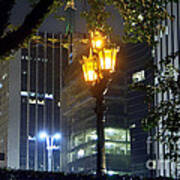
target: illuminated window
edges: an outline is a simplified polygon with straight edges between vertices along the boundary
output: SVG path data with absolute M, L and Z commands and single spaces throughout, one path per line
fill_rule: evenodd
M 34 92 L 30 92 L 30 96 L 35 97 L 35 93 Z
M 21 96 L 28 96 L 28 92 L 24 91 L 21 91 Z
M 78 146 L 84 143 L 85 142 L 84 139 L 84 134 L 80 134 L 74 137 L 74 145 L 77 146 Z
M 45 97 L 47 99 L 53 99 L 53 95 L 51 94 L 47 94 L 46 92 Z
M 126 137 L 128 133 L 129 135 L 129 131 L 125 129 L 108 128 L 105 128 L 105 138 L 106 140 L 121 141 L 126 141 Z
M 97 140 L 97 135 L 95 130 L 91 130 L 87 132 L 85 136 L 86 136 L 85 139 L 86 137 L 86 142 L 92 141 L 93 140 Z
M 0 89 L 4 86 L 2 85 L 4 84 L 0 83 Z
M 85 154 L 85 151 L 82 149 L 80 149 L 77 154 L 78 156 L 78 158 L 82 158 Z
M 145 71 L 143 70 L 138 72 L 137 72 L 132 75 L 132 79 L 134 83 L 139 82 L 145 80 Z
M 129 155 L 130 151 L 130 144 L 125 143 L 111 142 L 106 142 L 105 145 L 105 150 L 107 154 L 111 154 L 122 155 Z
M 45 104 L 44 100 L 40 101 L 42 100 L 38 100 L 38 104 L 40 105 L 44 105 Z
M 34 99 L 35 100 L 29 99 L 29 104 L 36 104 L 36 100 Z
M 96 154 L 97 150 L 96 152 L 96 145 L 95 144 L 87 146 L 86 151 L 86 156 L 93 155 L 91 154 Z

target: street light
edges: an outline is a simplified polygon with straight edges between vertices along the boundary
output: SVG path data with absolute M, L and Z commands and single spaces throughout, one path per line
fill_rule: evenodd
M 46 148 L 48 152 L 48 171 L 52 171 L 52 164 L 53 154 L 53 150 L 56 150 L 60 148 L 59 146 L 54 145 L 54 140 L 58 140 L 61 139 L 61 134 L 59 133 L 57 133 L 53 135 L 49 135 L 45 132 L 44 131 L 39 133 L 39 138 L 43 140 L 45 139 L 46 141 Z
M 102 36 L 101 33 L 95 32 L 96 33 L 91 32 L 91 40 L 90 53 L 89 57 L 87 57 L 83 56 L 82 65 L 82 67 L 84 75 L 84 80 L 89 84 L 92 95 L 96 98 L 96 106 L 95 111 L 97 118 L 96 126 L 97 136 L 97 168 L 96 172 L 97 176 L 102 176 L 106 172 L 105 150 L 104 126 L 103 115 L 106 108 L 105 109 L 104 98 L 104 94 L 107 87 L 108 81 L 109 83 L 111 73 L 115 71 L 116 59 L 117 54 L 118 50 L 117 48 L 110 46 L 109 41 L 107 41 L 107 38 Z

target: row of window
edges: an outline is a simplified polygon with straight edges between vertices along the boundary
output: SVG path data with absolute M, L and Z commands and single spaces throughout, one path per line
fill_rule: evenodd
M 21 96 L 30 97 L 36 97 L 40 98 L 44 99 L 42 98 L 49 99 L 53 99 L 53 97 L 54 99 L 53 94 L 44 93 L 46 94 L 32 92 L 22 91 L 21 92 Z
M 105 139 L 109 141 L 125 142 L 127 142 L 125 141 L 130 142 L 130 135 L 129 130 L 125 129 L 111 128 L 105 128 Z M 88 130 L 80 134 L 76 135 L 72 138 L 72 148 L 79 146 L 79 145 L 87 143 L 94 140 L 97 140 L 97 137 L 96 130 L 91 130 L 93 129 L 89 130 Z
M 21 56 L 21 60 L 28 60 L 39 61 L 47 63 L 48 61 L 48 59 L 47 58 L 43 58 L 37 57 L 38 58 L 34 57 L 26 56 Z
M 121 155 L 130 155 L 130 143 L 126 143 L 112 142 L 105 142 L 105 152 L 106 154 Z M 93 145 L 89 145 L 83 148 L 81 148 L 69 153 L 69 158 L 68 162 L 72 162 L 78 159 L 80 159 L 91 155 L 96 154 L 97 150 L 96 149 L 96 144 L 91 144 Z

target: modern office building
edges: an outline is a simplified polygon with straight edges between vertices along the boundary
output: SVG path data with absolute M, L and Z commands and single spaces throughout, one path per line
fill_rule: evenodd
M 106 169 L 109 174 L 131 174 L 148 175 L 149 171 L 146 167 L 146 162 L 149 156 L 147 152 L 147 148 L 146 141 L 149 134 L 141 129 L 141 120 L 147 112 L 147 107 L 144 103 L 145 94 L 138 92 L 129 90 L 129 86 L 133 81 L 140 81 L 144 82 L 149 81 L 152 77 L 146 66 L 146 62 L 150 59 L 151 53 L 150 49 L 143 45 L 125 45 L 121 44 L 120 52 L 118 55 L 117 73 L 114 75 L 113 80 L 105 96 L 107 111 L 104 116 L 105 124 L 105 140 L 106 162 Z M 96 142 L 97 138 L 96 131 L 96 116 L 94 110 L 95 104 L 95 100 L 91 95 L 86 84 L 83 79 L 83 75 L 79 61 L 82 55 L 88 54 L 86 45 L 79 43 L 77 46 L 73 43 L 72 59 L 65 69 L 64 83 L 62 96 L 63 108 L 63 126 L 65 142 L 63 151 L 64 153 L 63 166 L 63 170 L 69 172 L 87 172 L 92 173 L 96 171 Z M 77 38 L 84 38 L 73 35 L 73 42 L 78 42 Z
M 127 99 L 127 118 L 129 121 L 130 126 L 131 142 L 131 169 L 133 174 L 145 176 L 151 176 L 155 173 L 147 168 L 147 163 L 149 159 L 151 159 L 154 155 L 153 148 L 150 142 L 151 136 L 151 132 L 144 131 L 142 125 L 141 121 L 146 115 L 148 111 L 148 107 L 147 102 L 144 101 L 146 96 L 145 92 L 136 90 L 129 88 L 127 92 L 126 101 Z M 147 65 L 151 59 L 151 49 L 144 44 L 127 44 L 125 47 L 124 59 L 126 64 L 127 62 L 126 71 L 127 85 L 134 83 L 138 83 L 149 84 L 153 83 L 153 76 L 152 69 Z
M 159 42 L 156 49 L 154 49 L 156 63 L 159 64 L 159 61 L 170 55 L 170 56 L 179 51 L 178 56 L 174 58 L 172 62 L 173 66 L 177 68 L 178 70 L 180 67 L 180 13 L 179 15 L 180 9 L 180 3 L 179 1 L 176 3 L 170 2 L 167 6 L 167 10 L 169 14 L 174 16 L 174 21 L 166 20 L 162 22 L 166 27 L 165 29 L 165 33 L 160 33 L 158 37 L 155 37 Z M 165 153 L 169 151 L 169 150 L 166 145 L 164 145 L 159 142 L 155 144 L 156 150 L 156 172 L 157 176 L 171 176 L 178 177 L 180 176 L 180 172 L 179 165 L 175 167 L 174 163 L 170 162 L 169 160 L 165 159 Z M 155 103 L 158 104 L 162 99 L 166 99 L 168 100 L 171 96 L 166 93 L 162 94 L 160 93 L 156 95 L 155 99 Z M 159 65 L 160 69 L 163 73 L 164 67 Z M 161 128 L 157 128 L 158 132 Z
M 58 34 L 41 33 L 37 33 L 28 44 L 27 48 L 21 48 L 16 54 L 16 58 L 8 62 L 7 69 L 3 68 L 6 64 L 2 62 L 0 68 L 4 71 L 1 71 L 1 86 L 0 90 L 1 98 L 1 112 L 3 112 L 0 117 L 1 138 L 0 145 L 4 142 L 4 144 L 0 148 L 0 152 L 5 154 L 6 167 L 16 169 L 20 169 L 47 170 L 48 164 L 48 160 L 47 145 L 45 140 L 40 140 L 38 136 L 41 131 L 46 131 L 50 136 L 60 131 L 60 120 L 61 118 L 60 109 L 61 77 L 61 72 L 62 53 L 63 49 L 61 45 L 62 39 L 62 35 Z M 60 149 L 58 149 L 53 151 L 52 169 L 57 172 L 60 168 Z M 55 146 L 59 146 L 61 142 L 57 141 L 53 141 Z

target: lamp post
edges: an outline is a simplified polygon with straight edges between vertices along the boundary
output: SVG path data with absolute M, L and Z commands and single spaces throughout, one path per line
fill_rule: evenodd
M 46 141 L 46 148 L 48 152 L 48 171 L 52 171 L 52 164 L 53 154 L 53 150 L 56 150 L 60 148 L 59 146 L 54 145 L 54 140 L 59 140 L 61 138 L 61 134 L 59 133 L 57 133 L 53 135 L 49 135 L 45 132 L 41 132 L 39 135 L 39 138 L 43 140 L 45 139 Z
M 95 111 L 97 118 L 96 125 L 97 137 L 97 168 L 96 172 L 97 176 L 101 176 L 105 173 L 106 169 L 105 150 L 104 126 L 104 124 L 103 115 L 106 108 L 105 109 L 104 98 L 104 93 L 110 80 L 111 72 L 112 74 L 115 70 L 116 60 L 116 54 L 117 56 L 118 49 L 114 47 L 108 42 L 106 37 L 101 35 L 101 33 L 97 31 L 93 32 L 91 32 L 91 38 L 90 53 L 89 57 L 87 57 L 83 56 L 82 65 L 82 67 L 84 75 L 84 80 L 89 84 L 92 95 L 96 100 L 96 104 Z

